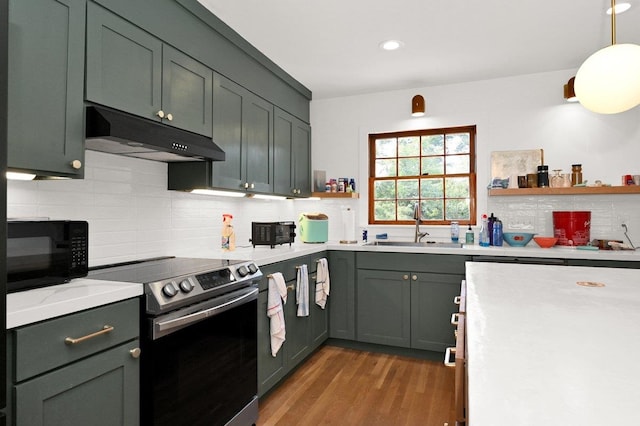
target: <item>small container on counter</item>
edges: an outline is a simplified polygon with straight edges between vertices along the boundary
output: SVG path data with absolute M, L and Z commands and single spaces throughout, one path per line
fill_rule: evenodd
M 452 221 L 451 224 L 451 238 L 452 242 L 458 242 L 459 240 L 459 222 L 455 221 Z
M 493 244 L 491 245 L 498 246 L 502 246 L 503 244 L 503 231 L 502 222 L 498 219 L 496 219 L 493 224 Z
M 486 214 L 483 214 L 481 220 L 481 228 L 479 234 L 479 245 L 482 247 L 488 247 L 490 246 L 490 242 L 488 228 L 488 219 Z
M 468 244 L 474 244 L 474 233 L 471 227 L 471 225 L 469 225 L 465 235 L 465 243 Z

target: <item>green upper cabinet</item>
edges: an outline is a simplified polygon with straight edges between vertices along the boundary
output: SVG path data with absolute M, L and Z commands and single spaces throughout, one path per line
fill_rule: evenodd
M 166 124 L 207 136 L 212 136 L 212 98 L 213 70 L 159 40 L 145 31 L 97 5 L 89 1 L 87 15 L 86 99 L 90 101 L 147 118 L 160 120 Z
M 84 177 L 84 115 L 83 108 L 85 5 L 85 0 L 11 0 L 9 5 L 8 130 L 8 167 L 13 170 L 30 171 L 46 176 Z
M 274 160 L 274 193 L 290 196 L 309 196 L 311 192 L 310 152 L 311 142 L 311 131 L 310 126 L 292 115 L 276 107 L 274 122 L 274 145 L 275 149 Z
M 225 77 L 214 73 L 213 141 L 225 151 L 226 157 L 224 162 L 213 163 L 213 179 L 212 186 L 235 190 L 246 190 L 252 192 L 269 193 L 273 192 L 273 106 Z

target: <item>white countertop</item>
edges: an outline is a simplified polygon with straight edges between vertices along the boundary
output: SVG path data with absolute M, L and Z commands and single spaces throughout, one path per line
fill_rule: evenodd
M 7 329 L 10 329 L 48 319 L 139 296 L 143 293 L 143 286 L 139 284 L 86 279 L 82 278 L 72 280 L 68 283 L 7 294 Z
M 640 327 L 640 270 L 624 269 L 485 263 L 468 262 L 466 271 L 467 287 L 467 310 L 468 384 L 469 400 L 468 419 L 471 426 L 544 426 L 561 425 L 599 426 L 637 423 L 640 397 Z M 578 281 L 604 283 L 605 287 L 585 287 L 577 285 Z

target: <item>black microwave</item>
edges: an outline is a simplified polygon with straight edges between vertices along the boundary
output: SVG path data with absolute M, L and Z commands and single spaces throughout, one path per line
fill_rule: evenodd
M 296 236 L 295 232 L 296 224 L 292 221 L 285 222 L 252 222 L 252 234 L 251 241 L 254 248 L 258 245 L 269 245 L 272 249 L 276 245 L 287 244 L 291 245 L 294 241 Z
M 88 223 L 84 221 L 44 220 L 8 220 L 7 225 L 7 292 L 14 292 L 34 288 L 64 283 L 74 278 L 87 276 L 88 270 Z

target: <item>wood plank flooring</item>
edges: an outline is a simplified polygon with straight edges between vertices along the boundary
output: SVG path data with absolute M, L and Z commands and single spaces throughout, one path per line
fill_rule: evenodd
M 447 421 L 450 426 L 455 425 L 454 399 L 454 369 L 445 367 L 442 363 L 398 356 L 367 352 L 325 345 L 309 359 L 274 391 L 261 399 L 258 426 L 352 425 L 383 426 L 443 426 Z

